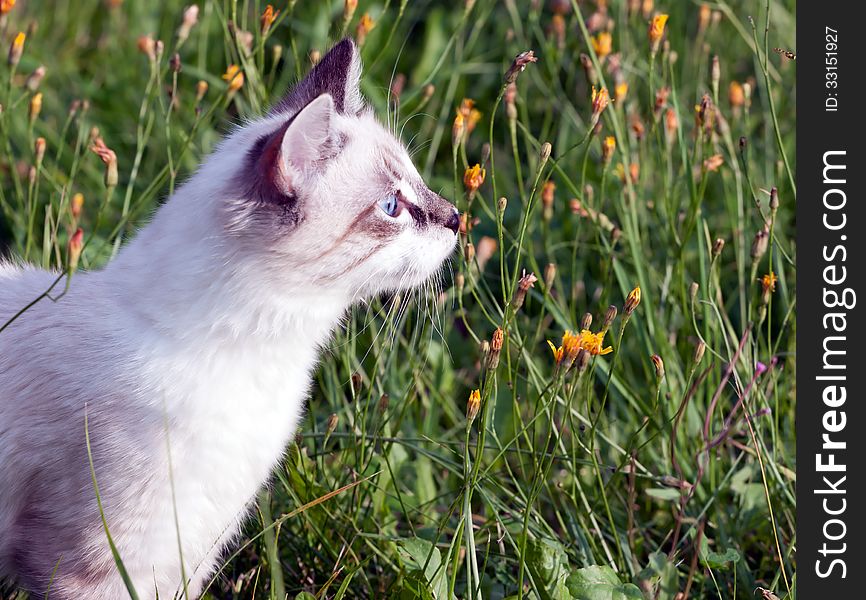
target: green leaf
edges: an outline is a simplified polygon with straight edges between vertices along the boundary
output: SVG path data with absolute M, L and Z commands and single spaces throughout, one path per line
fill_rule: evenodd
M 574 600 L 566 585 L 569 572 L 569 567 L 566 552 L 562 545 L 554 541 L 546 539 L 530 539 L 527 545 L 526 565 L 540 594 L 542 600 Z
M 316 600 L 316 597 L 312 594 L 308 592 L 304 591 L 301 592 L 295 596 L 295 600 Z
M 623 584 L 611 567 L 597 565 L 576 570 L 568 577 L 567 582 L 568 589 L 575 600 L 643 600 L 643 596 L 638 588 L 631 583 Z
M 740 555 L 738 551 L 732 548 L 728 548 L 722 553 L 710 551 L 703 553 L 703 558 L 709 567 L 714 568 L 726 568 L 729 563 L 733 564 L 740 560 Z
M 427 586 L 432 599 L 443 600 L 449 598 L 445 566 L 442 561 L 440 550 L 429 541 L 417 537 L 400 541 L 398 546 L 399 552 L 406 565 L 411 571 L 409 579 L 415 582 L 419 581 Z

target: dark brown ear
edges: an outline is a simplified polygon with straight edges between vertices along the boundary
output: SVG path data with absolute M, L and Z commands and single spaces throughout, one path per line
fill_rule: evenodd
M 341 114 L 357 114 L 363 109 L 363 101 L 359 88 L 362 65 L 357 47 L 351 39 L 346 38 L 335 45 L 310 72 L 307 76 L 291 89 L 283 99 L 271 109 L 271 114 L 286 113 L 293 114 L 323 94 L 332 96 L 336 111 Z

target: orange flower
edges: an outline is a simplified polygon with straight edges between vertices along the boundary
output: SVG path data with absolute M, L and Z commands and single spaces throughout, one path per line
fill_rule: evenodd
M 729 101 L 732 107 L 742 107 L 745 103 L 745 96 L 743 86 L 736 81 L 731 81 L 729 88 Z
M 648 35 L 652 51 L 655 52 L 658 50 L 659 44 L 663 36 L 665 28 L 669 15 L 665 14 L 658 14 L 653 17 L 649 26 Z
M 608 32 L 604 31 L 601 32 L 595 37 L 591 39 L 594 50 L 600 60 L 602 60 L 612 52 L 612 35 Z
M 772 271 L 766 274 L 759 280 L 762 285 L 762 289 L 765 294 L 769 291 L 774 293 L 776 284 L 778 278 L 775 273 Z
M 360 19 L 356 28 L 356 41 L 359 46 L 363 46 L 366 38 L 369 33 L 374 27 L 375 23 L 369 13 L 365 13 Z
M 605 348 L 603 346 L 603 342 L 605 333 L 601 332 L 594 334 L 590 331 L 585 329 L 580 332 L 580 347 L 588 352 L 592 355 L 605 355 L 613 351 L 612 347 L 609 346 Z
M 485 180 L 486 170 L 478 164 L 475 165 L 465 170 L 463 182 L 466 188 L 470 193 L 475 193 L 481 186 Z
M 84 202 L 84 196 L 80 193 L 76 193 L 72 198 L 70 204 L 70 211 L 73 219 L 75 220 L 79 219 L 83 208 Z
M 622 102 L 625 98 L 627 94 L 628 90 L 628 83 L 623 81 L 616 84 L 615 87 L 615 98 L 617 102 Z
M 230 93 L 238 90 L 244 85 L 244 76 L 237 64 L 230 64 L 225 72 L 222 76 L 222 79 L 229 83 L 228 88 Z
M 261 28 L 262 35 L 267 35 L 271 27 L 276 20 L 280 13 L 279 9 L 275 11 L 272 5 L 268 4 L 260 18 Z
M 9 13 L 16 5 L 16 0 L 0 0 L 0 15 L 5 15 Z

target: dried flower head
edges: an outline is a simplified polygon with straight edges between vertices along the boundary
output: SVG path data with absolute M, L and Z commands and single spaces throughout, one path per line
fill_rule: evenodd
M 522 73 L 529 64 L 537 62 L 537 58 L 534 54 L 533 49 L 519 53 L 514 59 L 511 65 L 505 75 L 505 82 L 510 84 L 515 82 L 519 74 Z
M 706 345 L 704 341 L 700 340 L 697 344 L 693 356 L 693 360 L 696 366 L 701 362 L 704 355 L 706 349 Z

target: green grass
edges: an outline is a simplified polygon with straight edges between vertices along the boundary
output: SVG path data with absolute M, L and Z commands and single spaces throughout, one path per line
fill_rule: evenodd
M 236 122 L 260 113 L 309 67 L 311 50 L 324 51 L 343 31 L 354 36 L 360 16 L 368 11 L 376 23 L 364 44 L 364 92 L 383 118 L 390 110 L 430 187 L 453 199 L 472 225 L 443 290 L 383 299 L 355 312 L 319 367 L 308 416 L 238 547 L 207 592 L 214 598 L 506 598 L 676 598 L 751 598 L 759 585 L 786 599 L 795 596 L 794 272 L 794 64 L 771 50 L 794 45 L 794 1 L 766 1 L 711 2 L 708 25 L 700 27 L 701 2 L 659 1 L 655 10 L 669 14 L 665 46 L 652 58 L 647 37 L 648 19 L 624 0 L 610 0 L 613 45 L 628 92 L 600 115 L 600 131 L 590 134 L 591 86 L 578 55 L 585 53 L 600 85 L 614 86 L 615 76 L 592 50 L 584 23 L 597 8 L 594 3 L 481 0 L 467 2 L 363 0 L 347 24 L 341 2 L 279 2 L 280 16 L 265 39 L 258 33 L 263 1 L 200 0 L 200 20 L 182 45 L 176 35 L 185 2 L 21 1 L 2 26 L 4 44 L 19 30 L 28 32 L 20 65 L 2 69 L 0 96 L 0 247 L 45 267 L 65 269 L 71 195 L 85 194 L 81 224 L 87 242 L 78 268 L 100 267 Z M 610 304 L 619 310 L 604 341 L 614 352 L 588 360 L 585 370 L 557 368 L 549 347 L 589 315 L 596 333 Z M 540 59 L 518 76 L 516 104 L 506 107 L 502 79 L 514 56 L 531 48 Z M 88 149 L 94 127 L 118 156 L 119 185 L 105 188 L 103 164 Z M 452 122 L 463 98 L 473 98 L 481 119 L 462 144 L 452 145 Z M 47 65 L 40 115 L 27 117 L 33 94 L 24 81 L 39 64 Z M 462 185 L 464 169 L 486 157 L 486 180 L 471 200 Z M 166 44 L 156 63 L 135 49 L 138 37 L 151 32 Z M 246 84 L 232 97 L 220 76 L 234 62 L 244 67 Z M 511 299 L 523 269 L 539 278 L 517 311 Z M 706 93 L 718 112 L 711 125 L 697 125 L 695 109 Z M 751 83 L 746 106 L 731 106 L 730 82 Z M 506 331 L 497 366 L 485 351 L 497 327 Z M 753 260 L 753 238 L 767 223 L 769 249 Z M 771 270 L 779 277 L 775 291 L 763 297 L 758 279 Z M 46 138 L 46 157 L 30 176 L 37 136 Z M 482 402 L 476 418 L 466 419 L 467 398 L 477 388 Z M 624 300 L 639 285 L 642 302 L 624 319 Z M 397 73 L 407 78 L 398 104 L 387 92 Z M 601 141 L 611 135 L 617 144 L 609 165 L 601 159 Z M 244 51 L 231 31 L 254 31 L 252 51 Z M 706 169 L 706 160 L 718 153 L 724 162 L 717 170 Z M 665 130 L 667 110 L 678 118 L 677 131 Z M 654 110 L 658 91 L 671 90 L 661 110 Z M 653 354 L 664 360 L 664 379 L 657 378 Z M 168 67 L 175 50 L 182 59 L 179 74 Z M 210 84 L 202 101 L 195 100 L 198 81 Z M 711 65 L 718 55 L 721 78 L 714 86 Z M 771 210 L 769 189 L 778 188 L 779 208 Z M 558 28 L 552 6 L 568 8 Z M 549 160 L 539 156 L 544 142 L 553 145 Z M 726 242 L 720 255 L 712 251 L 717 237 Z

